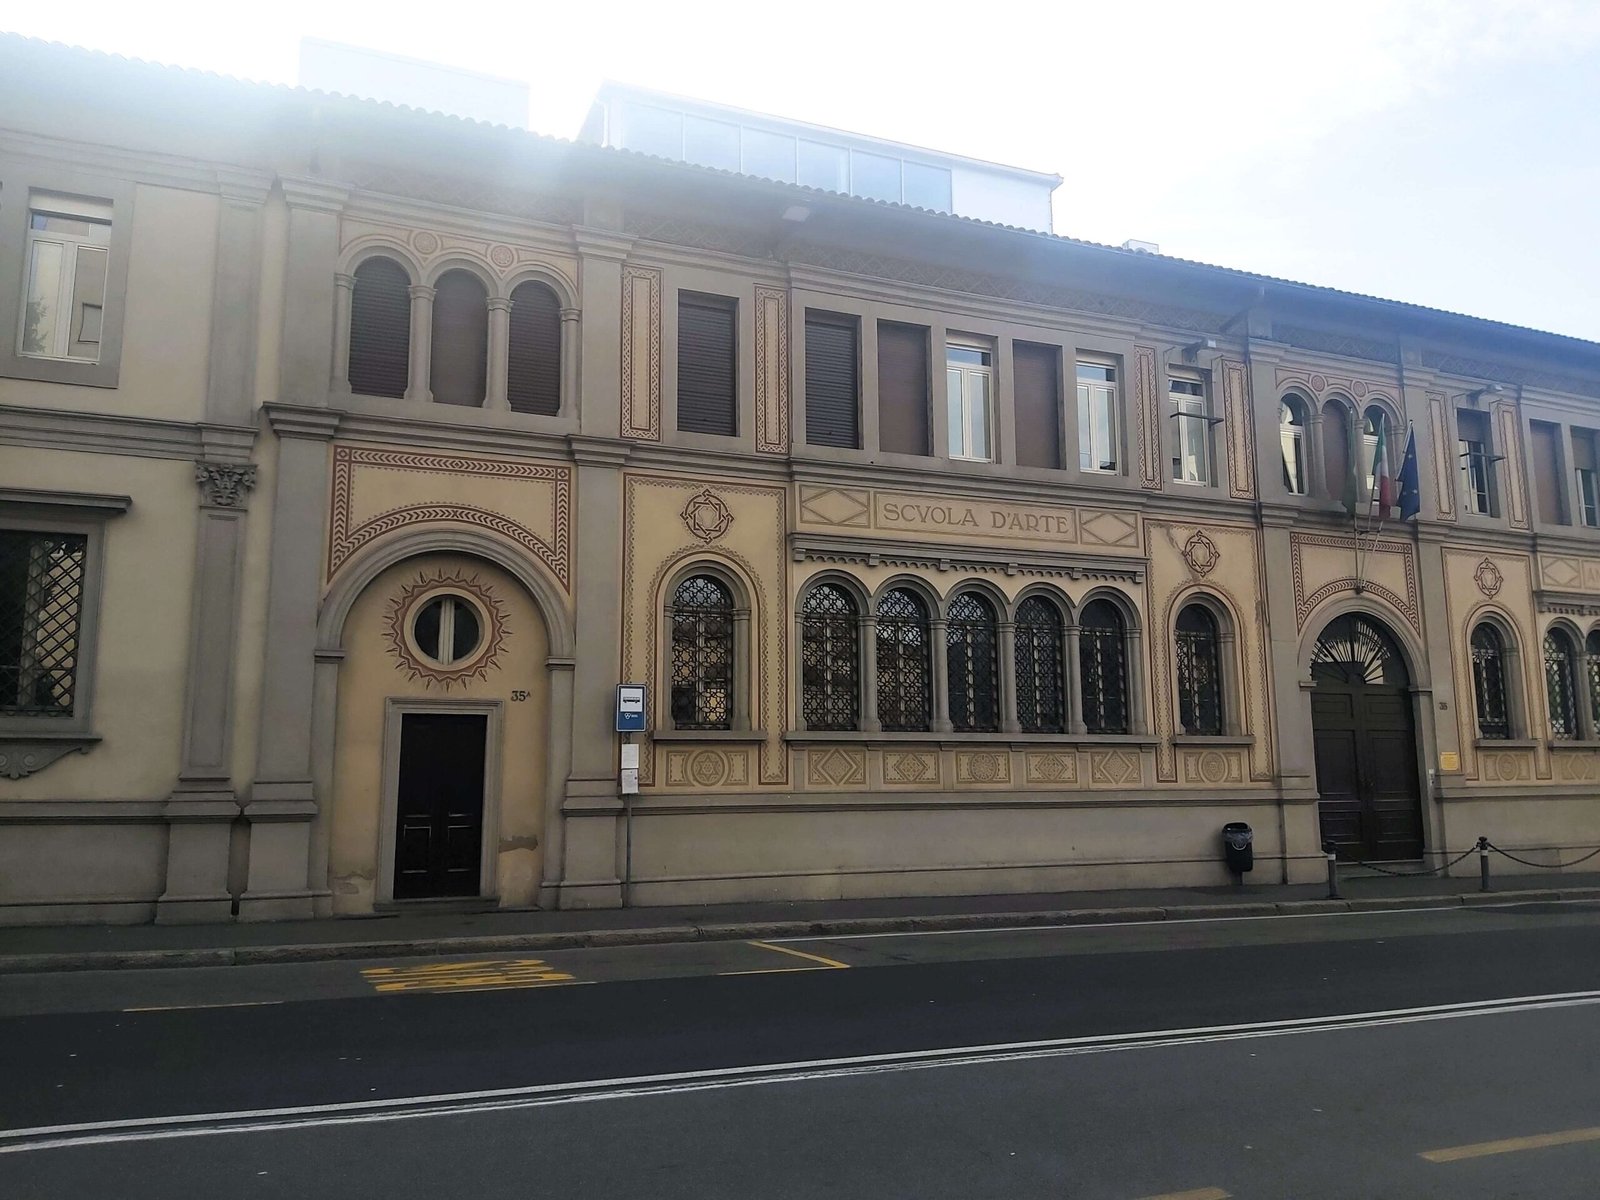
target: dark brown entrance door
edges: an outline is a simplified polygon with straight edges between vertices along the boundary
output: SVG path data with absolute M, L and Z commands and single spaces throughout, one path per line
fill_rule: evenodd
M 1312 703 L 1321 836 L 1348 855 L 1367 860 L 1418 858 L 1423 852 L 1421 800 L 1416 759 L 1416 739 L 1408 672 L 1392 636 L 1376 620 L 1354 613 L 1331 622 L 1319 639 L 1312 660 Z
M 393 894 L 397 900 L 480 895 L 480 882 L 487 717 L 482 714 L 402 713 Z

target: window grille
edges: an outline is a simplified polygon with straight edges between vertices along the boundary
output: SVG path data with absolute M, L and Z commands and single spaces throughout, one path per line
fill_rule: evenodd
M 1475 628 L 1471 636 L 1471 653 L 1475 704 L 1479 736 L 1485 739 L 1508 739 L 1511 735 L 1508 712 L 1503 644 L 1498 632 L 1491 624 L 1483 623 Z
M 834 584 L 820 583 L 808 591 L 801 609 L 802 716 L 807 730 L 856 730 L 859 723 L 859 627 L 857 606 L 848 591 Z
M 998 634 L 994 607 L 986 598 L 970 592 L 956 595 L 950 603 L 946 634 L 950 717 L 954 730 L 965 732 L 999 731 Z
M 1551 737 L 1561 740 L 1570 740 L 1579 736 L 1575 699 L 1574 670 L 1572 649 L 1565 634 L 1552 630 L 1544 638 L 1544 657 Z
M 0 716 L 71 718 L 74 711 L 84 571 L 87 539 L 82 535 L 0 530 Z
M 1179 703 L 1179 724 L 1186 735 L 1220 735 L 1223 731 L 1220 648 L 1216 618 L 1201 605 L 1189 605 L 1180 612 L 1176 627 L 1176 648 Z
M 878 606 L 876 657 L 878 673 L 878 716 L 882 729 L 889 731 L 927 731 L 931 726 L 932 702 L 930 627 L 927 609 L 919 597 L 905 589 L 893 589 L 884 595 Z
M 1065 732 L 1064 642 L 1062 621 L 1058 610 L 1046 600 L 1035 596 L 1024 600 L 1018 607 L 1015 634 L 1015 663 L 1018 715 L 1021 728 L 1025 733 Z
M 1089 733 L 1128 733 L 1128 714 L 1125 630 L 1121 615 L 1109 601 L 1097 600 L 1085 606 L 1081 620 L 1080 643 L 1081 684 L 1085 725 Z
M 671 629 L 671 711 L 675 729 L 727 730 L 732 728 L 734 673 L 734 610 L 732 594 L 726 585 L 708 576 L 691 576 L 678 585 L 668 612 Z
M 1310 664 L 1312 677 L 1317 681 L 1346 686 L 1406 686 L 1410 681 L 1402 654 L 1392 636 L 1379 623 L 1359 614 L 1346 614 L 1331 621 L 1324 629 L 1313 651 Z
M 1600 629 L 1590 633 L 1586 640 L 1586 671 L 1592 720 L 1596 728 L 1600 730 Z

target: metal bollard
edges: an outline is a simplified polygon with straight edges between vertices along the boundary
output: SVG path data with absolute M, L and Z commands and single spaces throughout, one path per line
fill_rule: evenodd
M 1480 892 L 1491 892 L 1489 862 L 1489 842 L 1486 836 L 1479 836 L 1477 844 L 1480 860 Z
M 1337 871 L 1337 852 L 1330 843 L 1324 847 L 1326 854 L 1328 893 L 1328 899 L 1341 899 Z

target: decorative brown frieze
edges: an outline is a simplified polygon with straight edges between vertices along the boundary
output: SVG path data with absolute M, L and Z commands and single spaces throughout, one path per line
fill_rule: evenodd
M 1160 431 L 1160 404 L 1156 365 L 1156 350 L 1147 346 L 1136 346 L 1134 378 L 1135 390 L 1135 407 L 1138 423 L 1138 457 L 1141 487 L 1150 490 L 1162 490 L 1165 478 L 1161 466 Z
M 789 448 L 790 396 L 788 296 L 786 289 L 757 285 L 754 290 L 755 304 L 755 398 L 756 450 L 763 453 L 787 454 Z
M 1256 495 L 1254 428 L 1249 400 L 1249 384 L 1245 363 L 1225 358 L 1219 365 L 1221 372 L 1229 478 L 1229 495 L 1235 499 L 1254 499 Z
M 661 436 L 662 353 L 661 306 L 662 273 L 658 269 L 627 265 L 622 269 L 621 322 L 621 407 L 623 436 L 656 442 Z

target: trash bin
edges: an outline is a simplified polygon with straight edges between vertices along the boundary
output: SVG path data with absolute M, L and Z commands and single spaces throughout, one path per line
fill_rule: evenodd
M 1249 824 L 1241 822 L 1231 822 L 1224 825 L 1222 832 L 1226 865 L 1233 874 L 1238 875 L 1253 869 L 1253 830 Z

